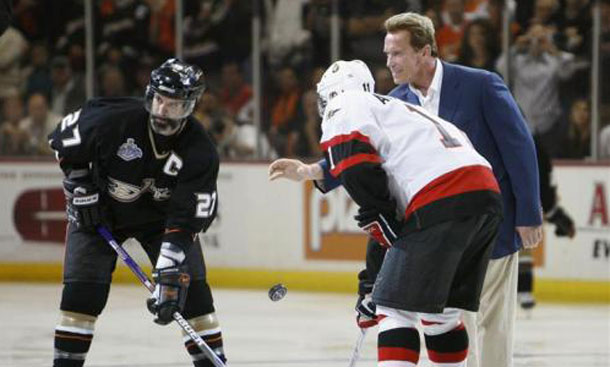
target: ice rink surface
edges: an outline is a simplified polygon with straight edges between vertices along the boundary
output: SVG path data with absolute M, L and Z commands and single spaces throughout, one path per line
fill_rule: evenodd
M 229 359 L 228 366 L 335 367 L 346 366 L 359 332 L 355 325 L 353 311 L 356 296 L 341 294 L 303 293 L 291 291 L 288 283 L 289 293 L 279 302 L 270 302 L 265 290 L 214 290 L 217 311 L 223 331 L 226 352 Z M 529 317 L 520 312 L 517 324 L 515 356 L 515 367 L 610 367 L 610 307 L 606 305 L 564 305 L 542 304 L 535 308 Z M 137 285 L 114 285 L 106 309 L 98 320 L 94 339 L 85 367 L 155 367 L 192 366 L 181 342 L 179 325 L 158 326 L 152 322 L 152 317 L 145 309 L 146 289 Z M 23 367 L 52 366 L 53 336 L 61 290 L 60 284 L 0 283 L 0 366 Z M 372 329 L 368 334 L 357 367 L 376 366 L 376 329 Z M 420 366 L 429 366 L 424 351 Z

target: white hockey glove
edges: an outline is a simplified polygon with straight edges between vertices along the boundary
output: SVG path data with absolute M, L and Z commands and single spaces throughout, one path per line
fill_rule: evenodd
M 153 271 L 153 278 L 156 284 L 152 297 L 147 300 L 147 306 L 149 311 L 157 317 L 153 321 L 159 324 L 165 325 L 173 321 L 173 313 L 183 311 L 190 282 L 190 278 L 186 264 L 183 264 L 185 257 L 184 251 L 180 247 L 168 242 L 163 242 L 157 262 Z

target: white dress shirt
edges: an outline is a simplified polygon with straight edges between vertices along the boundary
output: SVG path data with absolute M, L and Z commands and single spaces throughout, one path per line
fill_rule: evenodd
M 437 116 L 439 115 L 440 98 L 442 81 L 443 73 L 443 68 L 442 63 L 436 58 L 435 72 L 431 83 L 428 89 L 426 96 L 424 96 L 422 92 L 411 84 L 408 85 L 410 89 L 418 98 L 421 106 L 427 111 Z

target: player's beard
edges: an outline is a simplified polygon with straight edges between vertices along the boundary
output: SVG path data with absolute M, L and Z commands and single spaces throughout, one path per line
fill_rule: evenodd
M 178 129 L 171 134 L 161 134 L 156 131 L 152 127 L 153 125 L 152 120 L 148 127 L 152 130 L 152 134 L 154 141 L 154 143 L 157 149 L 160 153 L 164 153 L 169 151 L 173 146 L 174 141 L 175 143 L 176 138 L 180 133 L 185 124 L 185 121 L 180 121 Z M 151 116 L 150 119 L 159 119 L 159 118 Z
M 184 119 L 177 120 L 158 116 L 151 115 L 150 118 L 151 119 L 150 123 L 153 130 L 157 135 L 166 136 L 171 136 L 179 133 L 181 129 L 184 122 Z

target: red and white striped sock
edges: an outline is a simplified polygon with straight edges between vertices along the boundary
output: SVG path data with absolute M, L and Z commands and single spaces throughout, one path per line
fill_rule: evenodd
M 415 367 L 419 361 L 420 343 L 419 333 L 417 329 L 394 318 L 381 315 L 379 323 L 378 344 L 378 367 Z
M 465 328 L 462 322 L 459 322 L 457 326 L 446 332 L 438 334 L 430 334 L 425 326 L 432 326 L 432 323 L 437 325 L 440 323 L 422 320 L 425 332 L 424 333 L 429 360 L 436 366 L 443 367 L 464 367 L 466 364 L 466 359 L 468 352 L 468 336 Z

